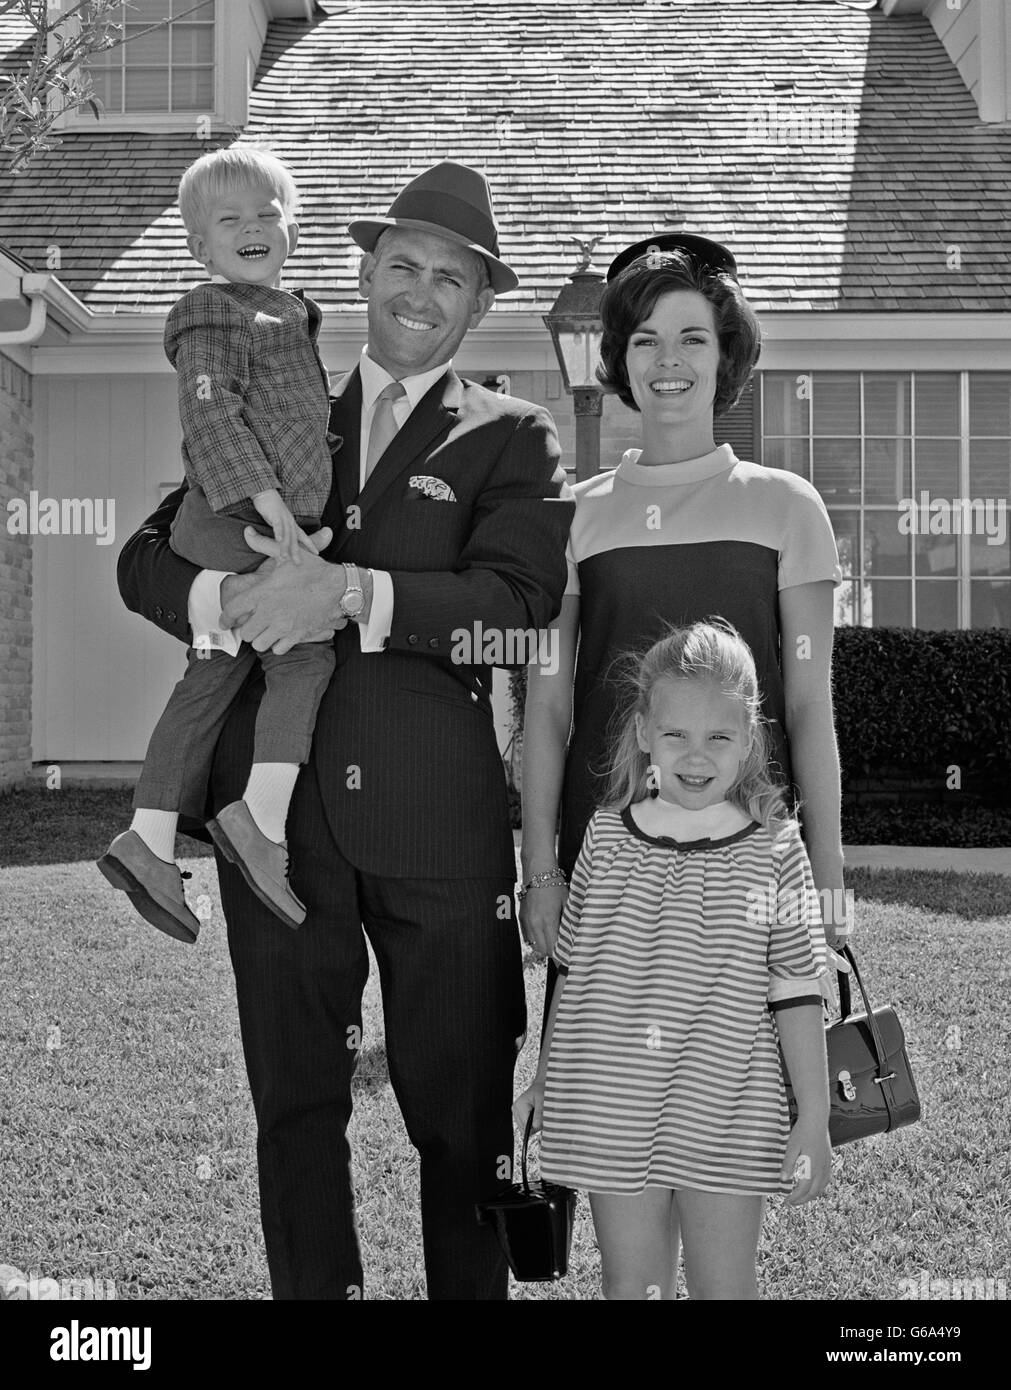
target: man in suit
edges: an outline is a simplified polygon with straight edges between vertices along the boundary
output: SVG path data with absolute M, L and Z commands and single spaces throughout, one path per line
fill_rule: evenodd
M 363 926 L 380 964 L 390 1078 L 421 1165 L 421 1205 L 429 1299 L 505 1299 L 508 1272 L 491 1230 L 476 1223 L 474 1203 L 494 1191 L 513 1148 L 510 1107 L 517 1044 L 526 1029 L 520 945 L 512 908 L 515 872 L 504 779 L 490 705 L 491 667 L 459 660 L 461 633 L 544 629 L 559 610 L 566 574 L 564 550 L 572 509 L 553 423 L 543 408 L 488 391 L 455 375 L 450 360 L 466 333 L 517 280 L 500 258 L 487 183 L 473 170 L 446 162 L 411 181 L 383 217 L 355 221 L 349 231 L 363 251 L 359 289 L 368 302 L 368 346 L 333 398 L 330 425 L 335 477 L 318 557 L 268 561 L 256 574 L 228 577 L 197 569 L 170 551 L 166 537 L 182 491 L 169 498 L 123 549 L 118 573 L 124 602 L 185 642 L 219 618 L 259 650 L 278 650 L 335 631 L 336 672 L 320 707 L 311 759 L 300 775 L 287 825 L 292 884 L 308 913 L 297 932 L 281 926 L 224 858 L 218 861 L 246 1062 L 257 1119 L 261 1212 L 274 1298 L 359 1298 L 363 1287 L 346 1138 L 368 963 Z M 229 718 L 217 747 L 210 795 L 214 808 L 240 797 L 250 763 L 254 718 L 263 683 L 254 676 Z M 269 555 L 272 542 L 248 532 L 250 542 Z

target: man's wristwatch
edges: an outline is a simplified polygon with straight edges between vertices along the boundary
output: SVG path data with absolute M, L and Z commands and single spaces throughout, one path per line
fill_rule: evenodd
M 343 562 L 346 574 L 346 587 L 339 601 L 339 607 L 343 617 L 356 622 L 365 607 L 365 596 L 357 566 L 349 562 Z

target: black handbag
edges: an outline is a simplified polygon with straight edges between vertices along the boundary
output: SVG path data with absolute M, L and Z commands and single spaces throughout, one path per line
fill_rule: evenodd
M 849 976 L 839 971 L 840 1019 L 826 1026 L 825 1038 L 828 1063 L 830 1103 L 829 1136 L 833 1147 L 914 1123 L 920 1118 L 921 1108 L 906 1049 L 903 1028 L 893 1008 L 872 1009 L 851 948 L 843 946 L 837 950 L 849 963 L 865 1006 L 864 1014 L 853 1014 Z M 797 1123 L 797 1107 L 784 1059 L 783 1067 L 791 1124 Z
M 528 1177 L 527 1158 L 534 1114 L 531 1108 L 524 1134 L 521 1159 L 522 1183 L 508 1183 L 490 1200 L 478 1203 L 476 1208 L 478 1223 L 492 1225 L 515 1278 L 523 1282 L 542 1282 L 555 1281 L 567 1275 L 577 1195 L 571 1188 L 539 1180 L 531 1184 Z

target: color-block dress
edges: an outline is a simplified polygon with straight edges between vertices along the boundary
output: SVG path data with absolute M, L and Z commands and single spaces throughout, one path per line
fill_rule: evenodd
M 647 834 L 626 811 L 599 810 L 592 818 L 573 875 L 553 958 L 566 981 L 553 1032 L 545 1081 L 541 1166 L 544 1178 L 592 1192 L 635 1195 L 652 1186 L 748 1195 L 787 1193 L 793 1184 L 779 1176 L 790 1126 L 773 1010 L 822 1001 L 817 978 L 824 970 L 824 941 L 817 897 L 804 846 L 794 822 L 776 838 L 756 822 L 732 835 L 686 843 Z
M 614 659 L 629 650 L 643 651 L 664 635 L 667 623 L 685 624 L 719 615 L 733 623 L 752 650 L 774 747 L 774 776 L 785 784 L 791 783 L 790 759 L 784 729 L 785 703 L 780 661 L 779 591 L 819 580 L 841 581 L 835 541 L 824 502 L 811 484 L 796 474 L 737 460 L 728 443 L 702 457 L 674 464 L 638 465 L 639 450 L 628 450 L 617 468 L 574 486 L 576 507 L 568 545 L 569 577 L 566 593 L 580 595 L 580 628 L 573 696 L 574 721 L 563 782 L 558 858 L 562 870 L 571 874 L 588 821 L 604 794 L 608 723 L 622 697 Z

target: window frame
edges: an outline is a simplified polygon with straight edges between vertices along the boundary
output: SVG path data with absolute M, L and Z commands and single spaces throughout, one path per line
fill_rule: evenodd
M 803 475 L 818 490 L 813 478 L 815 438 L 847 438 L 859 443 L 859 501 L 833 503 L 818 492 L 829 511 L 856 513 L 859 572 L 844 581 L 856 591 L 855 626 L 874 626 L 869 610 L 866 587 L 874 577 L 864 574 L 867 513 L 872 512 L 892 512 L 898 510 L 881 503 L 866 503 L 866 419 L 865 396 L 867 377 L 878 375 L 908 375 L 910 388 L 909 432 L 894 438 L 908 441 L 910 453 L 911 498 L 917 505 L 921 488 L 917 476 L 916 397 L 917 376 L 958 376 L 958 436 L 924 436 L 924 439 L 949 438 L 958 444 L 958 497 L 970 499 L 970 374 L 985 374 L 986 369 L 902 368 L 865 369 L 857 367 L 794 370 L 774 368 L 761 372 L 759 435 L 763 462 L 768 440 L 803 440 L 807 447 L 807 468 Z M 971 569 L 971 537 L 966 531 L 952 536 L 956 551 L 956 575 L 934 578 L 918 571 L 915 535 L 911 536 L 910 572 L 908 576 L 880 576 L 890 582 L 908 584 L 910 626 L 917 628 L 917 583 L 922 582 L 953 584 L 956 598 L 956 628 L 947 630 L 967 630 L 972 628 L 972 583 L 974 576 Z M 859 383 L 859 436 L 816 436 L 814 431 L 815 397 L 818 378 L 856 375 Z M 813 390 L 808 407 L 807 433 L 767 434 L 766 392 L 769 378 L 779 378 L 810 378 Z M 1007 441 L 1011 450 L 1011 436 L 992 436 Z M 995 370 L 1011 379 L 1011 372 Z
M 214 42 L 213 72 L 214 94 L 212 109 L 200 112 L 139 111 L 131 112 L 104 111 L 98 120 L 89 107 L 63 111 L 54 125 L 57 130 L 74 134 L 192 132 L 200 120 L 210 121 L 207 136 L 224 132 L 236 133 L 248 120 L 248 103 L 251 80 L 248 66 L 246 37 L 249 15 L 246 3 L 221 3 L 217 0 L 209 0 L 213 4 Z M 77 0 L 62 0 L 68 7 Z M 55 51 L 55 42 L 50 38 L 51 51 Z M 200 127 L 196 129 L 202 136 L 204 128 Z

